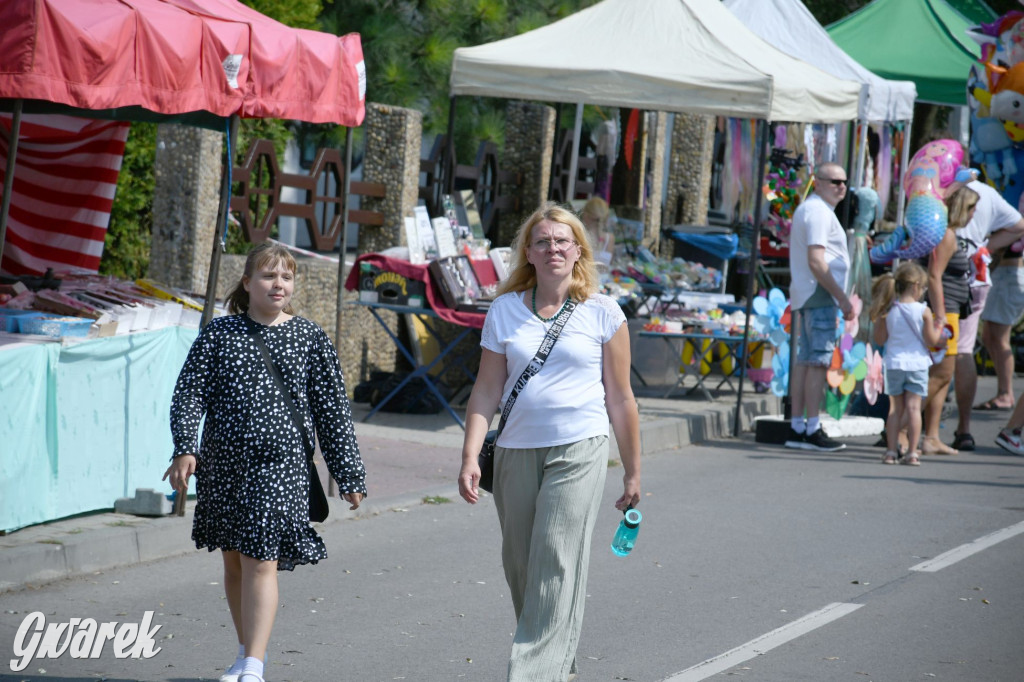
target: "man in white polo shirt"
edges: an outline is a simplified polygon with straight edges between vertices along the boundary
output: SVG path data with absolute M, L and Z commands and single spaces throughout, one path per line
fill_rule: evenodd
M 850 260 L 847 248 L 847 236 L 835 214 L 835 207 L 846 194 L 847 184 L 845 169 L 834 163 L 824 163 L 815 172 L 814 192 L 795 210 L 790 237 L 790 268 L 791 272 L 790 299 L 794 320 L 799 322 L 799 334 L 795 345 L 796 360 L 789 386 L 792 407 L 791 428 L 785 447 L 821 451 L 833 451 L 844 449 L 845 445 L 828 437 L 820 427 L 820 405 L 824 395 L 827 371 L 835 346 L 839 310 L 847 321 L 854 318 L 854 309 L 846 293 Z

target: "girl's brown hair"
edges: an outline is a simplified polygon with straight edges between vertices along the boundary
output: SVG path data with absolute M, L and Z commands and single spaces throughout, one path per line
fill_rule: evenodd
M 948 229 L 954 229 L 964 227 L 971 220 L 970 209 L 976 205 L 980 197 L 976 192 L 968 187 L 964 186 L 956 190 L 946 198 L 946 203 L 948 210 L 948 221 L 947 225 Z
M 579 218 L 571 211 L 553 202 L 547 202 L 538 208 L 520 227 L 512 245 L 512 273 L 499 287 L 499 293 L 526 291 L 537 285 L 535 268 L 527 259 L 528 250 L 531 246 L 531 233 L 534 226 L 544 220 L 548 220 L 569 226 L 580 250 L 580 257 L 574 265 L 569 290 L 569 296 L 580 303 L 599 290 L 599 276 L 594 262 L 592 249 L 585 228 Z
M 874 279 L 871 292 L 872 302 L 869 312 L 869 319 L 874 321 L 887 313 L 895 299 L 907 291 L 915 284 L 926 285 L 928 277 L 927 272 L 918 263 L 907 261 L 898 266 L 895 273 L 886 273 Z
M 256 245 L 249 251 L 245 264 L 242 277 L 249 280 L 254 273 L 266 267 L 274 268 L 279 265 L 283 265 L 295 275 L 297 268 L 297 264 L 291 253 L 283 245 L 268 241 Z M 249 295 L 244 286 L 243 279 L 241 278 L 227 298 L 228 311 L 232 314 L 242 314 L 247 312 L 249 307 Z M 290 304 L 282 310 L 288 314 L 294 314 Z

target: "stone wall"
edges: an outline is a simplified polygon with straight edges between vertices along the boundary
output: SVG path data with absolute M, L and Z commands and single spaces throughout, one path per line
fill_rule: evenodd
M 158 281 L 192 292 L 205 292 L 217 216 L 221 180 L 223 136 L 219 133 L 191 126 L 163 124 L 158 126 L 155 159 L 155 185 L 152 210 L 153 218 L 153 232 L 148 276 Z
M 646 198 L 647 205 L 644 213 L 645 233 L 645 242 L 650 246 L 659 244 L 660 239 L 660 233 L 662 225 L 662 188 L 664 183 L 665 167 L 665 156 L 668 144 L 667 133 L 668 114 L 664 112 L 648 112 L 647 127 L 647 141 L 646 156 L 650 164 L 650 193 Z
M 549 193 L 551 166 L 555 133 L 555 112 L 552 107 L 519 101 L 510 101 L 506 108 L 505 146 L 502 161 L 502 168 L 507 171 L 520 173 L 521 179 L 518 196 L 520 208 L 518 214 L 502 215 L 497 246 L 510 245 L 519 227 L 546 199 Z
M 706 224 L 711 179 L 715 118 L 710 116 L 676 113 L 672 133 L 668 183 L 662 220 L 664 225 L 669 226 L 677 223 L 675 216 L 680 199 L 682 204 L 681 224 Z M 661 255 L 670 257 L 673 249 L 671 240 L 665 240 L 662 245 L 664 251 Z
M 384 213 L 384 225 L 380 227 L 363 226 L 359 231 L 358 254 L 380 252 L 387 248 L 405 243 L 403 221 L 405 217 L 411 217 L 418 200 L 419 168 L 422 140 L 422 112 L 368 102 L 365 123 L 366 148 L 364 159 L 363 179 L 368 182 L 378 182 L 387 186 L 387 194 L 383 199 L 363 198 L 362 203 L 363 208 Z

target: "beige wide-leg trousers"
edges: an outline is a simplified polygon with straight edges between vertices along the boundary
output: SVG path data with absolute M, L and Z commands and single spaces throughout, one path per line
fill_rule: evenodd
M 494 498 L 502 530 L 502 560 L 517 619 L 517 624 L 508 671 L 508 682 L 566 682 L 570 672 L 575 672 L 575 653 L 578 645 L 584 611 L 591 538 L 605 482 L 609 445 L 607 436 L 600 436 L 565 445 L 534 449 L 495 449 Z

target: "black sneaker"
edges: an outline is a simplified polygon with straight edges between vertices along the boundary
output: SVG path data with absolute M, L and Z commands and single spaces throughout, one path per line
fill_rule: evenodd
M 845 444 L 830 438 L 825 434 L 823 429 L 820 428 L 811 434 L 804 436 L 803 449 L 827 452 L 831 452 L 841 450 L 845 448 Z
M 784 444 L 785 447 L 795 449 L 805 449 L 806 434 L 796 432 L 791 426 L 786 440 Z

